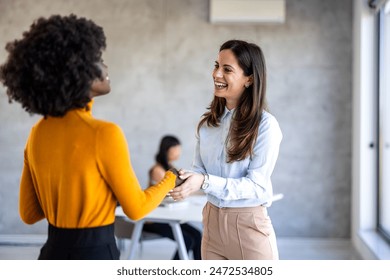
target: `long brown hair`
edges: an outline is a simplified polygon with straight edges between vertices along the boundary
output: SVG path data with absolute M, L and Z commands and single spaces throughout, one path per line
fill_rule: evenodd
M 262 50 L 258 45 L 239 40 L 230 40 L 222 44 L 219 51 L 229 49 L 234 53 L 239 65 L 243 70 L 245 76 L 253 75 L 253 82 L 249 87 L 245 89 L 238 103 L 233 116 L 228 138 L 226 142 L 228 155 L 227 162 L 239 161 L 253 155 L 253 149 L 257 138 L 259 126 L 263 110 L 267 110 L 266 97 L 266 68 L 264 56 Z M 205 122 L 207 126 L 218 127 L 220 124 L 220 118 L 224 111 L 226 103 L 226 99 L 215 96 L 203 116 L 198 125 L 198 131 Z

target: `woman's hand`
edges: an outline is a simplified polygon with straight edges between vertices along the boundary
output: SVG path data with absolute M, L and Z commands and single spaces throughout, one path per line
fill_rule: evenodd
M 184 180 L 184 182 L 180 185 L 176 187 L 172 190 L 170 192 L 171 197 L 175 200 L 182 200 L 186 198 L 193 193 L 199 191 L 203 182 L 205 178 L 203 174 L 194 173 L 190 172 L 184 172 L 183 170 L 179 170 L 180 178 Z
M 181 178 L 180 175 L 179 171 L 175 168 L 170 168 L 169 171 L 170 171 L 175 175 L 176 175 L 175 187 L 179 186 L 180 185 L 184 182 L 184 179 Z M 180 173 L 183 174 L 184 174 L 184 172 Z

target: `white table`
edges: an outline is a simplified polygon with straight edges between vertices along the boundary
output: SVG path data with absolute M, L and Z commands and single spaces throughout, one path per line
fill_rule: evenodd
M 133 260 L 141 237 L 143 226 L 145 222 L 153 222 L 166 223 L 170 225 L 172 229 L 174 238 L 178 245 L 178 251 L 180 259 L 185 260 L 189 259 L 184 240 L 180 225 L 181 223 L 190 222 L 202 222 L 202 210 L 207 200 L 205 195 L 196 195 L 188 197 L 185 201 L 169 204 L 162 204 L 142 219 L 138 221 L 128 220 L 135 223 L 135 225 L 131 238 L 130 250 L 128 258 Z M 117 207 L 116 212 L 116 216 L 128 218 L 124 213 L 121 207 Z M 273 201 L 279 200 L 283 198 L 283 194 L 274 194 Z
M 135 223 L 135 226 L 131 238 L 130 250 L 128 258 L 133 260 L 141 237 L 143 226 L 145 222 L 151 222 L 166 223 L 170 225 L 172 229 L 174 238 L 178 245 L 178 252 L 181 260 L 185 260 L 189 259 L 184 240 L 180 225 L 181 223 L 190 222 L 202 222 L 202 210 L 207 200 L 205 195 L 195 195 L 189 197 L 184 201 L 173 203 L 162 204 L 142 219 L 138 221 L 129 220 Z M 115 215 L 128 218 L 124 213 L 121 207 L 117 207 Z

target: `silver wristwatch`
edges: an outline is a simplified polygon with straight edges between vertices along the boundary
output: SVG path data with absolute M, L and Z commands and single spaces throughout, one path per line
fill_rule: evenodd
M 202 175 L 204 175 L 204 180 L 202 185 L 201 188 L 203 190 L 207 189 L 209 186 L 209 175 L 206 173 Z

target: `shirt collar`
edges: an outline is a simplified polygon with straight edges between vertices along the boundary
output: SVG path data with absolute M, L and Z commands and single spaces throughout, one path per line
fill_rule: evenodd
M 221 121 L 223 119 L 230 114 L 233 114 L 235 110 L 235 108 L 234 108 L 230 110 L 225 106 L 224 112 L 223 113 L 221 117 Z
M 87 107 L 75 109 L 75 111 L 91 116 L 92 116 L 92 108 L 94 103 L 94 99 L 90 99 L 92 100 L 88 102 L 86 106 Z

